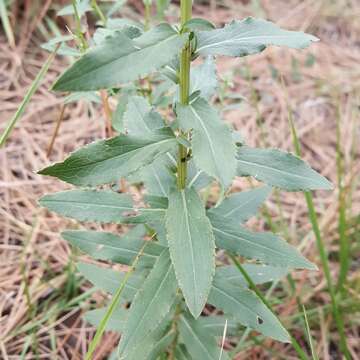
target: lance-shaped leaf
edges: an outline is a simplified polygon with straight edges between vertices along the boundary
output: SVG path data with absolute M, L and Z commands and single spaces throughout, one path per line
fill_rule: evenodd
M 229 282 L 214 280 L 214 282 L 209 297 L 209 303 L 223 310 L 225 314 L 230 314 L 245 326 L 252 328 L 267 336 L 271 337 L 279 341 L 286 342 L 290 342 L 290 337 L 286 330 L 281 324 L 276 317 L 262 302 L 252 291 L 240 287 Z
M 196 321 L 204 328 L 204 330 L 214 336 L 219 337 L 223 337 L 224 331 L 226 329 L 226 336 L 234 336 L 238 335 L 241 325 L 238 320 L 234 320 L 234 319 L 224 315 L 207 316 L 201 317 Z
M 121 333 L 124 329 L 129 311 L 126 309 L 118 307 L 113 312 L 106 325 L 106 331 L 115 331 Z M 109 309 L 105 307 L 97 309 L 87 311 L 84 315 L 85 320 L 89 322 L 92 326 L 98 327 L 105 316 L 108 310 Z
M 290 191 L 301 191 L 321 189 L 327 190 L 332 189 L 332 184 L 324 177 L 311 168 L 308 164 L 293 154 L 281 151 L 277 149 L 266 149 L 252 148 L 244 146 L 239 148 L 237 155 L 237 176 L 251 176 L 270 185 Z
M 289 272 L 286 267 L 273 266 L 269 265 L 257 264 L 243 264 L 242 266 L 246 272 L 250 277 L 254 284 L 260 284 L 277 281 L 286 276 Z M 230 281 L 235 285 L 244 287 L 248 287 L 248 283 L 242 274 L 236 266 L 229 265 L 231 266 L 222 266 L 217 268 L 216 271 L 215 278 L 219 281 Z
M 265 186 L 252 190 L 239 192 L 232 194 L 224 199 L 219 206 L 212 208 L 207 212 L 210 214 L 219 215 L 225 218 L 227 218 L 240 223 L 247 221 L 251 217 L 255 215 L 259 208 L 269 195 L 271 191 L 271 187 Z
M 204 63 L 195 67 L 191 69 L 190 78 L 190 92 L 191 94 L 199 90 L 201 95 L 204 99 L 210 99 L 214 94 L 216 90 L 218 84 L 217 79 L 216 68 L 215 63 L 213 57 L 208 56 L 205 60 Z
M 226 352 L 221 350 L 218 346 L 216 340 L 213 336 L 209 334 L 208 330 L 202 327 L 200 322 L 193 319 L 187 315 L 181 315 L 179 321 L 179 330 L 181 342 L 185 344 L 187 350 L 193 359 L 210 360 L 228 360 L 229 358 Z
M 217 111 L 213 108 L 202 98 L 199 98 L 189 105 L 184 105 L 178 104 L 176 108 L 178 121 L 181 128 L 185 131 L 193 130 L 191 143 L 193 155 L 195 163 L 199 169 L 203 170 L 208 174 L 214 177 L 226 188 L 231 184 L 236 172 L 236 148 L 232 138 L 232 134 L 230 128 L 224 123 L 220 119 Z
M 167 314 L 175 301 L 177 286 L 175 274 L 168 250 L 166 248 L 162 253 L 158 259 L 143 285 L 136 295 L 131 305 L 129 316 L 120 343 L 120 353 L 125 359 L 127 353 L 139 343 L 150 332 L 157 327 Z
M 121 177 L 126 176 L 146 165 L 152 163 L 158 156 L 176 148 L 176 139 L 172 132 L 169 128 L 164 128 L 146 137 L 139 137 L 120 135 L 111 139 L 98 141 L 90 144 L 80 149 L 73 153 L 63 162 L 52 165 L 39 171 L 39 174 L 53 176 L 72 184 L 84 186 L 93 186 L 117 181 Z
M 172 261 L 174 265 L 176 276 L 180 287 L 182 291 L 187 305 L 190 311 L 195 318 L 199 316 L 205 305 L 212 281 L 215 269 L 215 244 L 210 222 L 206 216 L 203 203 L 194 189 L 186 189 L 172 192 L 169 197 L 169 206 L 166 215 L 166 225 L 168 242 Z
M 263 51 L 268 45 L 285 46 L 300 49 L 309 46 L 314 41 L 318 40 L 316 37 L 302 32 L 288 31 L 282 29 L 273 23 L 268 21 L 249 17 L 241 21 L 234 21 L 227 25 L 223 28 L 209 31 L 201 31 L 197 33 L 198 46 L 197 47 L 197 53 L 204 55 L 216 55 L 239 56 L 244 56 L 257 53 Z
M 216 245 L 220 248 L 236 253 L 247 258 L 256 259 L 271 265 L 293 268 L 297 268 L 316 269 L 316 266 L 303 257 L 296 249 L 283 240 L 272 233 L 254 233 L 237 224 L 219 216 L 209 215 L 216 240 Z
M 111 191 L 79 190 L 70 190 L 47 195 L 43 196 L 39 201 L 40 205 L 45 207 L 61 215 L 81 221 L 91 221 L 109 223 L 120 223 L 125 221 L 127 213 L 134 211 L 131 196 L 127 194 L 121 194 Z
M 175 336 L 175 331 L 170 329 L 171 325 L 171 320 L 170 315 L 175 315 L 170 312 L 161 322 L 157 327 L 152 327 L 151 331 L 148 331 L 129 351 L 125 354 L 121 353 L 121 348 L 122 344 L 121 341 L 112 359 L 121 360 L 156 360 L 160 352 L 165 350 L 168 345 L 172 342 Z
M 156 161 L 147 166 L 142 168 L 137 172 L 132 175 L 129 179 L 129 181 L 136 182 L 143 182 L 146 189 L 149 194 L 160 196 L 168 196 L 170 192 L 170 189 L 176 185 L 176 179 L 174 174 L 172 170 L 173 166 L 174 166 L 166 154 L 157 159 Z
M 102 43 L 89 51 L 60 77 L 54 85 L 53 89 L 59 91 L 80 91 L 95 90 L 117 86 L 120 84 L 135 80 L 157 70 L 172 60 L 174 56 L 178 54 L 187 38 L 187 34 L 179 35 L 169 24 L 161 24 L 153 29 L 134 39 L 130 39 L 127 35 L 120 31 L 113 36 L 105 39 Z
M 141 256 L 138 266 L 144 266 L 148 267 L 153 265 L 161 253 L 164 249 L 164 247 L 152 241 L 145 241 L 140 238 L 145 235 L 145 228 L 141 225 L 135 228 L 125 235 L 121 237 L 111 233 L 91 231 L 66 231 L 62 233 L 62 237 L 73 245 L 77 247 L 84 252 L 88 254 L 95 259 L 102 260 L 108 260 L 116 263 L 120 263 L 126 265 L 131 265 L 135 259 L 140 250 L 146 245 Z
M 121 272 L 91 264 L 84 263 L 80 263 L 76 265 L 81 274 L 95 286 L 101 290 L 113 294 L 116 292 L 123 281 L 126 274 L 125 272 Z M 126 282 L 122 292 L 121 297 L 128 301 L 132 300 L 144 281 L 144 274 L 136 272 L 130 276 Z
M 165 124 L 159 113 L 153 110 L 146 99 L 142 97 L 138 96 L 129 97 L 126 110 L 124 116 L 125 127 L 131 135 L 136 135 L 140 136 L 151 135 L 155 129 L 158 129 L 165 126 Z

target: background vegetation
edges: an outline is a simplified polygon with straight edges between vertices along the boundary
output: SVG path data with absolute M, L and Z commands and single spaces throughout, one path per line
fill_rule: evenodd
M 360 4 L 357 0 L 252 1 L 228 0 L 194 1 L 194 15 L 207 18 L 218 25 L 250 15 L 269 19 L 286 28 L 306 31 L 319 37 L 322 41 L 301 52 L 271 48 L 260 54 L 247 59 L 220 59 L 218 67 L 222 75 L 219 102 L 223 104 L 225 118 L 243 133 L 250 145 L 269 146 L 294 151 L 289 124 L 290 119 L 296 126 L 304 158 L 316 169 L 337 185 L 333 192 L 318 192 L 313 195 L 323 241 L 329 258 L 331 279 L 338 289 L 336 300 L 343 316 L 348 347 L 354 360 L 359 357 L 360 315 L 360 275 L 359 271 L 360 239 L 359 137 L 360 133 L 360 42 Z M 74 258 L 91 261 L 79 253 L 72 252 L 67 243 L 60 238 L 59 232 L 67 227 L 80 226 L 37 207 L 37 200 L 42 194 L 66 188 L 60 182 L 36 175 L 35 171 L 52 161 L 58 161 L 79 146 L 109 134 L 108 115 L 100 99 L 73 101 L 63 107 L 64 99 L 47 90 L 55 79 L 69 64 L 67 57 L 56 57 L 0 154 L 0 359 L 83 359 L 88 344 L 95 330 L 81 318 L 82 312 L 103 303 L 105 295 L 97 292 L 77 274 L 74 268 Z M 248 224 L 254 229 L 272 229 L 300 248 L 303 254 L 319 266 L 320 272 L 296 272 L 293 276 L 264 290 L 285 324 L 306 351 L 321 359 L 341 359 L 339 336 L 331 311 L 330 296 L 309 218 L 304 194 L 274 193 L 262 211 L 264 216 Z M 77 26 L 71 17 L 57 18 L 56 13 L 67 1 L 0 1 L 2 24 L 0 39 L 0 133 L 4 130 L 49 55 L 39 45 Z M 234 350 L 235 359 L 297 359 L 292 347 L 269 340 L 261 341 L 252 334 L 241 332 L 238 343 L 225 343 L 226 348 Z M 141 0 L 130 0 L 122 7 L 118 15 L 144 21 L 144 7 Z M 114 347 L 118 340 L 115 334 L 107 333 L 96 353 L 96 359 L 103 359 Z M 178 18 L 178 4 L 174 0 L 164 14 L 174 21 Z M 122 233 L 122 227 L 114 225 L 101 226 L 94 224 L 93 228 Z M 236 179 L 235 188 L 244 189 L 256 184 Z M 51 144 L 57 121 L 62 116 L 62 121 L 52 147 Z M 89 32 L 94 30 L 95 17 L 88 15 Z M 153 7 L 151 21 L 158 22 L 158 15 Z M 208 189 L 210 198 L 217 189 Z

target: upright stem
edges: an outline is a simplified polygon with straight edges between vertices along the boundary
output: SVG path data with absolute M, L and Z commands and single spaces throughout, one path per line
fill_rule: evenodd
M 180 91 L 180 103 L 183 105 L 188 105 L 189 101 L 190 75 L 191 51 L 191 47 L 190 40 L 188 40 L 185 45 L 181 52 L 180 67 L 180 81 L 179 85 Z M 178 175 L 177 184 L 179 189 L 184 189 L 186 185 L 187 167 L 187 148 L 180 144 L 178 154 Z M 187 21 L 191 19 L 192 15 L 192 0 L 181 0 L 180 7 L 181 5 L 181 21 L 182 31 L 185 31 L 184 26 Z

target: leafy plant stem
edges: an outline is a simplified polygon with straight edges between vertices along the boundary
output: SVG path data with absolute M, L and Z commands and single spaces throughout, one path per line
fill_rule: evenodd
M 134 271 L 137 264 L 140 258 L 143 253 L 147 243 L 145 243 L 140 250 L 134 260 L 131 266 L 113 297 L 108 309 L 105 315 L 102 319 L 94 337 L 89 346 L 88 352 L 85 357 L 85 360 L 91 360 L 94 352 L 97 346 L 100 341 L 105 330 L 106 326 L 114 311 L 118 305 L 120 300 L 121 294 L 128 280 Z
M 328 255 L 322 238 L 317 216 L 314 205 L 313 198 L 311 192 L 304 192 L 305 197 L 309 213 L 309 217 L 313 230 L 322 265 L 330 295 L 333 315 L 340 337 L 340 349 L 347 360 L 351 360 L 351 356 L 347 346 L 346 337 L 343 320 L 338 307 L 336 293 L 331 277 Z M 297 134 L 290 106 L 287 103 L 288 111 L 288 119 L 292 135 L 296 155 L 301 157 L 301 146 Z
M 72 0 L 72 3 L 74 11 L 75 16 L 76 28 L 76 35 L 80 43 L 80 49 L 83 53 L 88 47 L 88 46 L 85 38 L 81 28 L 81 22 L 77 7 L 76 2 L 76 0 Z
M 180 101 L 182 105 L 187 105 L 189 101 L 190 73 L 191 53 L 191 47 L 190 40 L 188 40 L 185 45 L 181 52 L 180 67 L 180 81 L 179 85 L 180 91 Z M 181 143 L 179 146 L 177 164 L 178 162 L 178 173 L 177 184 L 179 189 L 184 189 L 186 184 L 187 168 L 187 149 Z M 191 19 L 192 15 L 192 0 L 181 0 L 181 22 L 182 30 L 185 30 L 184 26 L 187 21 Z
M 44 77 L 48 70 L 61 44 L 59 43 L 56 47 L 53 53 L 51 53 L 47 60 L 42 67 L 25 96 L 17 111 L 11 119 L 3 132 L 0 137 L 0 149 L 4 145 L 8 137 L 12 131 L 17 122 L 20 118 L 24 112 L 33 95 L 38 88 L 41 81 Z
M 96 13 L 102 22 L 104 26 L 106 26 L 107 20 L 105 16 L 97 3 L 97 1 L 96 0 L 92 0 L 91 3 L 91 5 L 93 9 Z
M 229 256 L 237 268 L 244 277 L 249 286 L 249 288 L 255 292 L 255 293 L 263 303 L 278 319 L 280 323 L 281 323 L 280 319 L 279 319 L 268 301 L 258 289 L 250 277 L 237 259 L 233 254 L 229 253 Z M 301 348 L 300 344 L 296 341 L 296 339 L 290 335 L 291 339 L 291 342 L 295 350 L 299 356 L 301 360 L 308 360 L 308 356 L 305 353 Z

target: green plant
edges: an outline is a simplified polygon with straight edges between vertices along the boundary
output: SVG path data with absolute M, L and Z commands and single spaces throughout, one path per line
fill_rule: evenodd
M 69 242 L 94 258 L 131 266 L 128 273 L 82 263 L 77 265 L 80 272 L 96 286 L 114 295 L 109 307 L 89 311 L 85 318 L 99 327 L 86 357 L 90 359 L 105 329 L 119 331 L 122 335 L 118 348 L 112 356 L 121 359 L 156 359 L 160 356 L 172 359 L 229 359 L 229 353 L 217 345 L 217 338 L 237 335 L 240 324 L 279 341 L 292 342 L 301 359 L 308 358 L 300 346 L 288 333 L 255 285 L 282 278 L 291 268 L 316 269 L 315 265 L 306 259 L 294 248 L 273 233 L 254 233 L 239 225 L 253 216 L 269 194 L 272 186 L 289 191 L 306 191 L 318 189 L 331 189 L 331 184 L 297 156 L 275 149 L 252 148 L 246 145 L 240 134 L 221 121 L 220 116 L 211 103 L 216 87 L 216 74 L 212 58 L 217 55 L 244 56 L 262 52 L 269 44 L 302 49 L 318 39 L 308 34 L 283 30 L 270 22 L 251 18 L 233 22 L 220 30 L 204 19 L 192 18 L 192 0 L 181 0 L 181 22 L 178 27 L 163 23 L 145 32 L 130 23 L 115 31 L 104 27 L 102 37 L 58 79 L 53 88 L 57 91 L 77 92 L 105 90 L 110 94 L 127 94 L 120 98 L 114 128 L 122 133 L 110 139 L 94 142 L 71 154 L 65 161 L 43 169 L 38 173 L 55 177 L 82 188 L 44 196 L 39 203 L 52 211 L 82 221 L 135 225 L 124 236 L 94 231 L 65 231 L 62 235 Z M 162 101 L 164 90 L 154 99 L 155 90 L 143 91 L 137 80 L 155 72 L 162 74 L 158 83 L 168 91 L 175 87 L 173 102 Z M 271 185 L 229 195 L 229 189 L 235 176 L 250 176 Z M 130 193 L 119 193 L 116 185 L 121 177 L 133 183 L 144 183 L 146 192 L 142 203 L 134 202 Z M 220 195 L 216 206 L 204 201 L 201 189 L 213 183 L 219 184 Z M 235 265 L 216 266 L 216 248 L 228 252 Z M 201 316 L 207 303 L 222 311 L 224 315 Z M 174 116 L 164 119 L 151 104 L 158 104 L 166 110 L 172 108 Z M 192 60 L 207 56 L 202 65 L 191 67 Z M 255 259 L 255 263 L 242 264 L 237 257 Z M 110 185 L 109 189 L 95 189 L 104 185 Z M 135 81 L 135 87 L 122 85 Z

